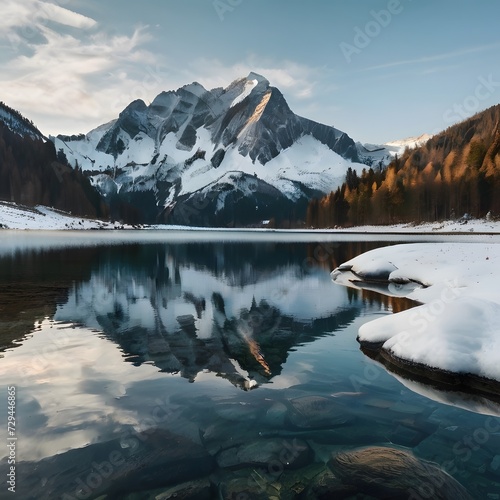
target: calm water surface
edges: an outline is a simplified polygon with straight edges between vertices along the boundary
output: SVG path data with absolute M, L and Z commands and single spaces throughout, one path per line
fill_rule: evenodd
M 164 498 L 182 483 L 183 498 L 296 498 L 337 452 L 369 445 L 391 446 L 411 450 L 417 457 L 435 462 L 450 473 L 478 499 L 497 498 L 500 490 L 500 423 L 498 405 L 461 394 L 444 394 L 391 374 L 360 351 L 356 338 L 359 326 L 375 317 L 414 306 L 410 301 L 342 288 L 332 283 L 329 274 L 334 267 L 364 251 L 386 243 L 343 242 L 139 242 L 108 245 L 96 241 L 90 246 L 29 248 L 13 247 L 0 253 L 0 415 L 7 416 L 7 387 L 16 387 L 16 477 L 18 498 Z M 2 479 L 0 497 L 6 496 L 7 445 L 0 448 Z

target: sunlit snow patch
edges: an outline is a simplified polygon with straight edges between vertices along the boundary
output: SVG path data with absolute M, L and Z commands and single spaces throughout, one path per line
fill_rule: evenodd
M 245 98 L 249 96 L 253 89 L 257 86 L 258 82 L 256 79 L 246 81 L 245 86 L 243 92 L 233 100 L 230 106 L 231 107 L 233 107 L 244 100 Z

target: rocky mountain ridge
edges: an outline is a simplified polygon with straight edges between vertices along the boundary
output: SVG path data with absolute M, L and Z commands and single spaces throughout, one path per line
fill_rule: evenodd
M 212 226 L 233 226 L 253 224 L 274 217 L 282 220 L 297 218 L 304 210 L 310 198 L 330 191 L 342 182 L 349 166 L 360 171 L 366 165 L 361 162 L 358 145 L 344 131 L 298 116 L 292 112 L 281 92 L 260 75 L 251 72 L 247 77 L 236 80 L 227 87 L 207 90 L 197 82 L 158 95 L 149 106 L 137 99 L 125 108 L 116 120 L 97 128 L 85 135 L 52 137 L 57 150 L 63 150 L 70 163 L 85 171 L 110 205 L 119 199 L 139 209 L 142 222 Z

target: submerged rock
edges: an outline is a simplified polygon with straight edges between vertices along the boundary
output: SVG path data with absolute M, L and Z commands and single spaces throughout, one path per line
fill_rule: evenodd
M 242 421 L 238 423 L 231 423 L 221 419 L 212 423 L 202 430 L 200 428 L 200 437 L 204 447 L 211 455 L 215 455 L 222 450 L 243 445 L 251 439 L 257 439 L 259 435 L 258 429 L 256 429 L 253 421 Z
M 170 487 L 133 493 L 121 497 L 121 500 L 210 500 L 213 498 L 212 493 L 212 485 L 209 478 L 203 478 L 205 479 L 195 480 Z M 110 500 L 110 497 L 103 497 L 102 500 Z
M 281 485 L 276 480 L 276 478 L 261 471 L 251 468 L 233 472 L 226 472 L 218 475 L 216 479 L 218 484 L 218 494 L 220 499 L 250 500 L 285 500 L 286 498 L 281 496 Z M 287 497 L 293 500 L 294 496 Z
M 435 500 L 473 500 L 464 487 L 435 464 L 418 459 L 408 452 L 399 449 L 384 447 L 371 447 L 363 449 L 340 453 L 333 457 L 328 464 L 335 476 L 339 477 L 343 484 L 355 486 L 359 492 L 374 495 L 379 498 L 386 498 L 406 500 L 410 498 L 431 498 Z
M 209 500 L 212 498 L 211 489 L 211 482 L 207 479 L 202 479 L 204 480 L 193 481 L 172 487 L 156 495 L 154 500 L 169 500 L 173 499 L 178 500 Z
M 283 427 L 288 410 L 285 404 L 281 402 L 275 402 L 266 412 L 263 419 L 264 424 L 268 427 L 279 429 Z
M 324 428 L 328 428 L 340 426 L 347 424 L 352 418 L 345 414 L 345 408 L 339 404 L 332 398 L 328 398 L 321 396 L 312 395 L 291 399 L 289 402 L 291 410 L 287 416 L 288 421 L 292 427 L 296 427 L 301 429 Z
M 272 472 L 280 471 L 281 472 L 285 469 L 294 469 L 302 467 L 308 464 L 312 460 L 313 454 L 311 449 L 306 442 L 298 439 L 258 439 L 238 446 L 221 451 L 216 457 L 219 467 L 236 469 L 253 466 L 263 468 Z
M 230 401 L 216 404 L 214 409 L 218 417 L 225 420 L 234 422 L 249 421 L 255 421 L 260 415 L 262 408 L 257 405 L 252 404 L 239 401 Z
M 301 496 L 301 500 L 330 500 L 332 499 L 339 500 L 351 498 L 359 491 L 354 486 L 343 484 L 341 480 L 337 477 L 328 469 L 324 469 L 314 477 L 307 488 Z
M 264 500 L 311 500 L 323 498 L 346 498 L 339 496 L 329 496 L 322 497 L 316 494 L 320 491 L 319 486 L 322 482 L 316 478 L 325 475 L 334 476 L 323 464 L 313 463 L 308 466 L 293 470 L 287 469 L 283 471 L 254 468 L 248 468 L 235 471 L 223 470 L 212 475 L 212 482 L 218 484 L 221 499 Z M 354 489 L 345 487 L 337 479 L 338 491 L 349 491 L 353 493 Z M 317 488 L 312 488 L 311 485 L 317 485 Z

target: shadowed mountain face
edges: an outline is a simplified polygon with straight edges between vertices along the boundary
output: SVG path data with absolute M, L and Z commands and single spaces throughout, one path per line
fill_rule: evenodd
M 196 82 L 176 90 L 159 94 L 148 107 L 142 100 L 134 101 L 113 121 L 81 136 L 59 136 L 53 139 L 57 149 L 62 149 L 71 163 L 80 165 L 112 205 L 119 199 L 141 210 L 142 220 L 197 225 L 248 225 L 276 216 L 281 219 L 298 216 L 292 213 L 294 205 L 299 203 L 300 212 L 304 212 L 305 202 L 315 195 L 328 192 L 341 183 L 349 166 L 362 168 L 355 143 L 347 134 L 331 126 L 324 125 L 296 115 L 291 111 L 282 93 L 259 74 L 251 73 L 246 77 L 235 81 L 226 88 L 207 90 Z

